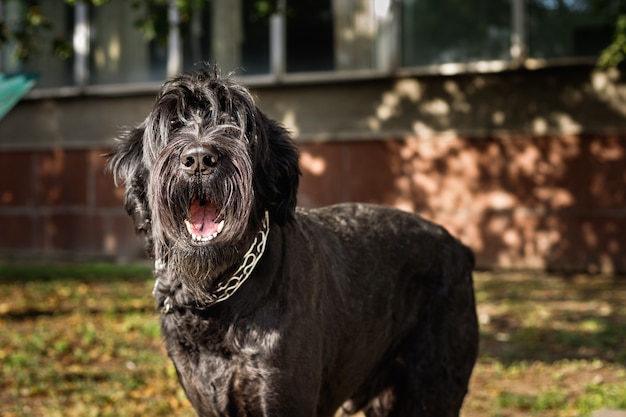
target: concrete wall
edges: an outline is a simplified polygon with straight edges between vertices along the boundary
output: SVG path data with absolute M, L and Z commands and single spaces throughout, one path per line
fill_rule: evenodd
M 300 204 L 311 207 L 343 201 L 369 201 L 417 211 L 443 224 L 475 250 L 480 267 L 503 267 L 626 272 L 624 225 L 626 220 L 626 88 L 618 72 L 597 72 L 588 68 L 564 68 L 547 70 L 480 75 L 414 77 L 252 88 L 262 109 L 289 128 L 300 145 L 303 174 L 299 198 Z M 103 173 L 104 155 L 121 128 L 141 121 L 151 108 L 154 93 L 113 97 L 81 97 L 51 100 L 25 100 L 0 122 L 0 257 L 25 256 L 137 257 L 143 251 L 122 208 L 122 191 L 113 187 L 111 177 Z

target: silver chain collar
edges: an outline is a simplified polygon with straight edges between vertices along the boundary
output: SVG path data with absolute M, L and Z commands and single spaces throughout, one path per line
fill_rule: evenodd
M 269 231 L 269 215 L 266 210 L 262 226 L 250 247 L 244 256 L 242 263 L 234 274 L 225 282 L 219 284 L 213 295 L 213 299 L 209 303 L 214 304 L 224 301 L 233 295 L 239 288 L 250 276 L 254 268 L 262 256 L 264 252 Z
M 269 232 L 269 214 L 265 210 L 265 216 L 263 220 L 261 228 L 250 247 L 244 256 L 241 264 L 235 273 L 228 279 L 224 282 L 220 283 L 214 293 L 210 295 L 210 299 L 205 306 L 206 307 L 225 301 L 233 295 L 250 276 L 256 265 L 264 253 Z M 165 300 L 161 312 L 165 314 L 169 313 L 172 307 L 169 295 Z M 164 265 L 155 265 L 156 268 L 164 268 Z M 158 278 L 155 284 L 155 290 L 158 283 Z

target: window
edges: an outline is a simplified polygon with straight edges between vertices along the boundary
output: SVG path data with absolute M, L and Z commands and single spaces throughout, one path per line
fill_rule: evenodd
M 333 23 L 330 6 L 330 0 L 293 0 L 287 3 L 286 16 L 286 68 L 287 72 L 314 71 L 325 71 L 334 69 L 333 38 Z M 354 2 L 350 0 L 344 0 L 345 5 Z
M 73 86 L 85 89 L 128 83 L 162 82 L 169 72 L 194 69 L 199 63 L 219 64 L 223 72 L 237 71 L 241 76 L 264 76 L 267 82 L 296 80 L 378 74 L 392 74 L 396 71 L 411 72 L 441 70 L 448 64 L 475 64 L 475 68 L 494 71 L 504 68 L 514 68 L 528 58 L 539 58 L 548 63 L 565 58 L 573 62 L 590 62 L 611 40 L 621 0 L 244 0 L 196 0 L 188 2 L 189 8 L 176 13 L 177 0 L 146 2 L 111 0 L 101 6 L 91 6 L 87 1 L 59 7 L 57 2 L 44 0 L 36 1 L 2 0 L 0 4 L 0 16 L 11 29 L 17 29 L 32 4 L 40 4 L 44 14 L 54 25 L 51 30 L 37 32 L 35 38 L 39 53 L 20 63 L 13 59 L 16 43 L 7 43 L 0 52 L 0 72 L 39 71 L 41 76 L 38 88 Z M 65 61 L 54 57 L 50 45 L 64 41 L 74 45 L 75 54 Z M 137 27 L 140 20 L 148 14 L 154 17 L 152 23 L 158 36 L 147 39 Z M 136 3 L 151 10 L 137 10 Z M 471 67 L 460 65 L 460 72 Z
M 218 64 L 225 73 L 235 70 L 244 75 L 268 74 L 270 70 L 270 33 L 269 14 L 256 8 L 256 0 L 214 0 L 202 7 L 191 10 L 188 24 L 182 27 L 183 31 L 182 37 L 184 61 L 183 66 L 184 70 L 191 70 L 199 64 L 206 63 Z
M 42 28 L 35 30 L 26 45 L 29 50 L 28 58 L 21 60 L 16 56 L 18 52 L 15 41 L 10 41 L 6 47 L 0 50 L 0 72 L 32 72 L 40 74 L 37 84 L 38 88 L 49 87 L 71 86 L 74 82 L 73 69 L 73 63 L 71 59 L 59 59 L 52 49 L 71 42 L 74 24 L 74 15 L 72 7 L 63 5 L 59 6 L 56 2 L 47 1 L 42 3 L 40 7 L 41 15 L 46 17 L 49 21 L 53 23 L 53 27 L 49 30 Z M 0 2 L 0 21 L 4 20 L 8 28 L 12 31 L 19 31 L 24 29 L 24 19 L 30 11 L 28 2 L 13 0 Z
M 259 11 L 255 6 L 255 0 L 244 0 L 243 4 L 242 29 L 242 33 L 243 37 L 241 45 L 242 65 L 242 74 L 247 75 L 270 74 L 270 17 L 267 12 Z
M 211 3 L 211 16 L 203 20 L 214 28 L 210 43 L 214 46 L 210 61 L 215 62 L 228 71 L 241 68 L 243 74 L 255 75 L 272 73 L 271 60 L 273 54 L 278 54 L 281 61 L 280 70 L 287 73 L 324 72 L 340 70 L 371 69 L 382 67 L 389 50 L 381 40 L 383 27 L 380 23 L 387 15 L 391 0 L 288 0 L 279 5 L 282 12 L 272 15 L 258 11 L 259 0 L 218 0 Z M 276 51 L 272 51 L 272 30 L 278 31 L 285 36 L 277 40 Z
M 148 41 L 136 27 L 136 23 L 140 17 L 140 11 L 133 8 L 131 2 L 123 0 L 110 0 L 106 6 L 90 6 L 89 11 L 89 84 L 95 85 L 140 82 L 165 80 L 166 74 L 167 51 L 166 44 L 158 39 Z M 167 7 L 161 7 L 155 11 L 167 17 Z M 166 19 L 155 24 L 167 25 Z
M 333 0 L 329 17 L 332 21 L 332 32 L 334 36 L 333 48 L 334 64 L 333 70 L 354 70 L 373 69 L 386 70 L 390 69 L 395 65 L 397 48 L 396 33 L 394 29 L 394 17 L 393 0 L 355 0 L 347 1 Z
M 597 56 L 611 41 L 617 14 L 618 1 L 578 0 L 528 0 L 529 52 L 529 57 L 546 59 L 570 57 Z
M 406 67 L 431 65 L 447 63 L 463 63 L 475 61 L 502 60 L 511 60 L 510 50 L 511 28 L 511 0 L 402 0 L 402 65 Z

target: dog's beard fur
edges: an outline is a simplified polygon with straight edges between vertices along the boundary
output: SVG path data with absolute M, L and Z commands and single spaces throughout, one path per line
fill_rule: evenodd
M 257 219 L 249 219 L 253 211 L 252 162 L 249 156 L 249 140 L 240 140 L 239 127 L 226 125 L 211 128 L 199 139 L 192 133 L 183 130 L 174 134 L 170 142 L 162 149 L 151 170 L 148 182 L 148 203 L 153 215 L 153 234 L 157 258 L 164 260 L 175 275 L 186 285 L 197 293 L 202 293 L 215 277 L 221 274 L 241 256 L 243 247 L 248 241 L 240 237 L 252 235 L 251 225 L 259 224 Z M 207 245 L 196 244 L 192 241 L 184 223 L 186 219 L 191 218 L 190 207 L 194 198 L 215 206 L 216 218 L 224 220 L 224 229 Z M 220 163 L 210 175 L 190 175 L 180 170 L 179 156 L 184 148 L 195 141 L 213 146 L 220 155 Z

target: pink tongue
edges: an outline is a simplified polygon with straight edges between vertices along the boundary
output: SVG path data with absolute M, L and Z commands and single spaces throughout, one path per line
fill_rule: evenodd
M 192 226 L 194 234 L 203 237 L 207 237 L 212 235 L 217 232 L 218 224 L 214 222 L 216 215 L 216 211 L 215 207 L 205 200 L 194 198 L 190 207 L 190 217 L 189 221 Z

